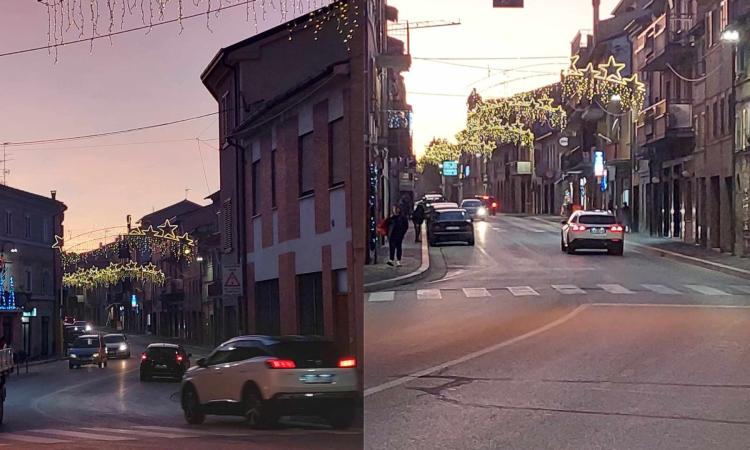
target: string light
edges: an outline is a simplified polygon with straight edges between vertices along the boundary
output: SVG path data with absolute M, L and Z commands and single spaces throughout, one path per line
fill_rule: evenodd
M 617 62 L 613 56 L 609 57 L 607 63 L 598 65 L 596 69 L 591 62 L 583 70 L 577 66 L 580 56 L 572 56 L 570 68 L 563 75 L 563 100 L 577 103 L 583 101 L 593 102 L 597 100 L 607 104 L 613 97 L 617 98 L 624 109 L 630 109 L 637 112 L 642 111 L 645 98 L 645 85 L 639 81 L 637 73 L 627 78 L 620 75 L 625 65 Z
M 63 284 L 68 287 L 72 287 L 88 289 L 99 287 L 108 287 L 125 280 L 132 280 L 142 282 L 148 282 L 158 285 L 163 285 L 166 281 L 166 275 L 152 263 L 141 265 L 133 261 L 131 261 L 125 264 L 111 263 L 104 268 L 93 267 L 85 269 L 81 268 L 74 272 L 63 275 Z

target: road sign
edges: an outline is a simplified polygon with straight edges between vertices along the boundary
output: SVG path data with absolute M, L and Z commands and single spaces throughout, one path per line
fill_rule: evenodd
M 569 138 L 565 136 L 564 136 L 559 139 L 559 144 L 563 147 L 567 147 L 569 144 Z
M 493 7 L 498 8 L 524 8 L 524 0 L 493 0 Z
M 239 264 L 235 264 L 233 265 L 224 265 L 222 268 L 222 274 L 223 294 L 230 295 L 242 295 L 242 272 Z
M 446 176 L 458 176 L 458 161 L 444 161 L 443 164 L 443 175 Z

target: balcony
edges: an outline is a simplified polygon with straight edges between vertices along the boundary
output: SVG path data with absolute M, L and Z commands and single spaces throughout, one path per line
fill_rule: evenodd
M 183 279 L 170 279 L 164 287 L 162 292 L 169 295 L 176 294 L 184 294 L 184 288 Z
M 667 70 L 667 65 L 677 63 L 691 55 L 694 50 L 693 42 L 689 32 L 695 22 L 695 15 L 687 14 L 667 13 L 657 19 L 636 38 L 636 50 L 635 65 L 637 70 L 644 71 L 662 71 Z
M 695 137 L 692 122 L 692 103 L 662 100 L 643 111 L 639 116 L 637 124 L 637 143 L 639 147 L 653 146 L 657 147 Z M 681 150 L 691 149 L 688 145 L 683 146 L 677 145 L 677 147 L 687 147 Z
M 532 175 L 532 166 L 533 166 L 531 161 L 513 161 L 508 163 L 510 171 L 510 175 Z

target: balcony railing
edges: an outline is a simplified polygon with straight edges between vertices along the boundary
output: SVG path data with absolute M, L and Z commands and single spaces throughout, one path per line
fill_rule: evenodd
M 670 132 L 676 132 L 675 135 L 687 136 L 693 133 L 692 116 L 692 104 L 688 103 L 680 103 L 663 100 L 646 109 L 639 115 L 637 123 L 637 145 L 644 146 L 658 142 L 670 136 Z
M 649 70 L 649 66 L 657 66 L 652 69 L 659 70 L 668 62 L 667 58 L 680 58 L 683 54 L 678 50 L 683 49 L 687 50 L 691 49 L 689 31 L 695 22 L 695 15 L 689 14 L 668 13 L 661 16 L 640 34 L 636 40 L 636 70 Z

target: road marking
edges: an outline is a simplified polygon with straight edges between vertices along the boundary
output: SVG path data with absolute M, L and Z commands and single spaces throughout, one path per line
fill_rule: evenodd
M 438 299 L 442 299 L 442 292 L 438 289 L 426 289 L 422 290 L 417 290 L 417 297 L 419 300 Z
M 516 287 L 508 287 L 508 290 L 515 296 L 539 296 L 539 293 L 529 286 L 518 286 Z
M 168 438 L 190 438 L 199 437 L 200 435 L 187 430 L 178 434 L 178 433 L 159 432 L 153 431 L 137 430 L 137 436 Z M 87 430 L 110 433 L 134 434 L 134 430 L 126 429 L 106 428 L 94 427 L 85 427 L 82 429 Z
M 726 296 L 731 294 L 724 291 L 714 288 L 708 286 L 698 285 L 686 285 L 687 288 L 705 295 L 712 296 Z
M 489 292 L 486 288 L 463 288 L 463 292 L 466 297 L 469 298 L 489 297 L 491 296 Z
M 223 432 L 219 432 L 203 430 L 181 428 L 173 427 L 151 426 L 132 426 L 139 430 L 152 430 L 165 432 L 182 433 L 189 433 L 204 436 L 223 436 L 228 437 L 251 436 L 251 433 Z
M 642 286 L 647 289 L 658 294 L 667 295 L 677 295 L 681 294 L 681 292 L 663 285 L 653 284 L 643 284 Z
M 135 438 L 130 437 L 114 436 L 90 433 L 55 429 L 38 429 L 33 431 L 36 433 L 40 433 L 85 439 L 108 441 L 118 441 L 135 440 Z
M 67 443 L 72 441 L 66 440 L 33 436 L 17 433 L 3 433 L 0 435 L 0 439 L 6 439 L 30 443 L 48 444 Z
M 451 367 L 459 365 L 487 354 L 536 336 L 552 329 L 570 320 L 589 306 L 582 304 L 569 313 L 541 327 L 521 335 L 475 352 L 470 353 L 461 357 L 411 374 L 364 390 L 364 397 L 368 397 L 375 394 L 400 386 L 416 379 L 436 373 Z
M 731 286 L 729 287 L 735 290 L 736 290 L 745 294 L 750 294 L 750 286 L 742 286 L 734 285 L 736 286 Z
M 616 284 L 600 284 L 598 286 L 607 292 L 613 294 L 634 294 L 634 292 L 620 285 Z
M 586 294 L 586 291 L 574 285 L 552 285 L 551 287 L 556 290 L 562 294 L 567 295 Z
M 395 296 L 395 292 L 391 291 L 387 291 L 383 292 L 374 292 L 368 294 L 368 302 L 389 302 L 394 300 Z
M 713 305 L 691 304 L 662 304 L 640 303 L 592 303 L 591 306 L 600 307 L 625 307 L 648 308 L 687 308 L 710 309 L 750 309 L 750 306 L 746 305 Z

